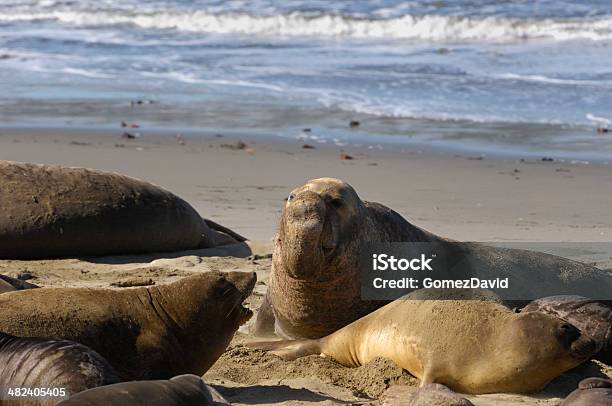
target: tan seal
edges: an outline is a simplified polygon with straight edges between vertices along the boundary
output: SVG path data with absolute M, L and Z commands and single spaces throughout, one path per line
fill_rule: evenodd
M 537 391 L 555 377 L 585 361 L 595 350 L 595 343 L 574 327 L 556 317 L 537 312 L 516 314 L 498 303 L 479 300 L 415 300 L 399 299 L 354 322 L 330 335 L 319 339 L 257 343 L 251 345 L 272 351 L 287 360 L 314 354 L 328 356 L 345 366 L 356 367 L 381 356 L 389 359 L 421 380 L 421 385 L 440 383 L 458 392 L 474 394 L 503 392 L 522 393 Z
M 25 259 L 164 252 L 213 247 L 217 245 L 245 241 L 239 235 L 211 221 L 203 220 L 193 207 L 174 194 L 152 184 L 117 174 L 89 169 L 0 161 L 0 258 Z
M 455 266 L 446 271 L 449 278 L 463 277 L 510 278 L 513 299 L 522 299 L 511 306 L 521 306 L 536 298 L 564 294 L 572 294 L 595 298 L 606 298 L 612 291 L 612 275 L 591 266 L 551 255 L 523 250 L 493 247 L 475 243 L 451 241 L 428 232 L 410 223 L 394 211 L 380 204 L 361 200 L 352 186 L 338 179 L 322 178 L 312 180 L 292 191 L 288 198 L 280 219 L 279 230 L 275 240 L 272 269 L 267 294 L 258 315 L 255 332 L 262 336 L 274 333 L 286 338 L 315 338 L 327 335 L 383 305 L 386 302 L 362 300 L 360 272 L 364 265 L 362 253 L 373 244 L 401 242 L 434 244 Z
M 185 278 L 172 284 L 121 290 L 76 288 L 52 288 L 25 290 L 0 295 L 0 331 L 20 336 L 43 337 L 72 340 L 92 348 L 104 357 L 116 370 L 122 380 L 167 379 L 180 374 L 192 374 L 201 375 L 213 364 L 226 348 L 239 326 L 248 320 L 252 313 L 241 305 L 253 289 L 256 279 L 255 273 L 239 272 L 222 273 L 218 272 L 207 272 Z

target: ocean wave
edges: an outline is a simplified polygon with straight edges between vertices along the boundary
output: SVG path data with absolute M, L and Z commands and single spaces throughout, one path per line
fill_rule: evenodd
M 143 13 L 126 10 L 76 10 L 67 9 L 48 11 L 30 9 L 0 15 L 0 22 L 52 20 L 66 24 L 80 26 L 99 26 L 128 24 L 147 29 L 172 29 L 181 31 L 211 33 L 277 36 L 299 36 L 408 39 L 435 41 L 479 40 L 492 41 L 510 41 L 542 38 L 558 40 L 586 39 L 591 40 L 612 40 L 612 17 L 608 16 L 594 19 L 528 19 L 431 15 L 419 16 L 405 15 L 400 17 L 384 19 L 370 19 L 324 14 L 315 16 L 297 12 L 289 14 L 262 16 L 235 13 L 213 14 L 202 11 L 191 12 L 171 10 Z
M 509 73 L 497 76 L 500 78 L 505 79 L 523 81 L 532 82 L 536 82 L 550 84 L 560 85 L 595 86 L 599 87 L 607 85 L 612 85 L 612 82 L 606 81 L 582 80 L 553 78 L 541 75 L 524 75 Z

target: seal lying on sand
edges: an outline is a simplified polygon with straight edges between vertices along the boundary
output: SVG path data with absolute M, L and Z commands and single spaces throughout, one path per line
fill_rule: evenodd
M 535 300 L 522 309 L 521 312 L 528 312 L 537 311 L 553 315 L 575 326 L 583 333 L 594 339 L 597 345 L 597 353 L 592 357 L 612 366 L 612 308 L 601 302 L 578 296 L 554 296 Z
M 612 405 L 612 380 L 600 378 L 588 378 L 580 381 L 578 388 L 568 395 L 559 406 L 607 406 Z
M 396 300 L 328 336 L 319 339 L 254 343 L 250 346 L 263 349 L 290 360 L 307 355 L 318 354 L 329 356 L 345 366 L 356 367 L 382 356 L 391 360 L 421 380 L 421 386 L 432 383 L 439 383 L 459 392 L 475 394 L 502 392 L 523 393 L 537 391 L 558 375 L 580 364 L 593 354 L 595 343 L 573 326 L 555 317 L 538 312 L 516 313 L 497 303 L 480 300 L 412 300 L 409 294 L 405 299 Z
M 193 375 L 181 375 L 168 380 L 143 381 L 125 382 L 84 391 L 62 402 L 57 406 L 180 406 L 202 406 L 213 405 L 213 397 L 208 387 L 204 383 L 200 377 Z
M 360 271 L 364 253 L 371 244 L 398 242 L 434 243 L 449 257 L 453 256 L 463 267 L 449 270 L 450 276 L 468 276 L 510 278 L 514 298 L 524 300 L 511 306 L 524 305 L 535 298 L 560 294 L 577 294 L 596 298 L 610 296 L 612 291 L 612 276 L 594 267 L 555 256 L 530 251 L 490 247 L 479 244 L 450 241 L 427 232 L 411 224 L 394 211 L 380 204 L 362 201 L 350 185 L 338 179 L 323 178 L 310 181 L 291 192 L 282 214 L 274 248 L 272 269 L 267 294 L 258 315 L 254 333 L 262 336 L 274 333 L 287 338 L 316 338 L 329 334 L 386 303 L 379 301 L 366 301 L 361 299 Z
M 88 347 L 71 341 L 36 338 L 20 338 L 0 332 L 0 387 L 65 388 L 67 395 L 104 385 L 120 382 L 114 370 L 105 359 Z M 57 400 L 50 399 L 46 402 L 36 402 L 36 404 L 56 404 Z
M 9 277 L 5 275 L 0 274 L 0 294 L 17 290 L 40 288 L 37 285 L 17 279 Z
M 213 247 L 217 245 L 244 241 L 244 238 L 213 222 L 204 220 L 199 215 L 188 203 L 168 191 L 148 183 L 121 175 L 88 169 L 0 161 L 0 258 L 25 259 L 164 252 Z
M 121 290 L 74 288 L 35 289 L 0 295 L 0 330 L 14 335 L 61 338 L 79 342 L 92 348 L 105 357 L 117 371 L 122 380 L 167 379 L 177 375 L 190 373 L 201 375 L 213 364 L 226 348 L 238 328 L 252 316 L 251 311 L 241 305 L 253 289 L 256 279 L 255 273 L 237 272 L 224 273 L 216 272 L 208 272 L 184 278 L 172 284 Z

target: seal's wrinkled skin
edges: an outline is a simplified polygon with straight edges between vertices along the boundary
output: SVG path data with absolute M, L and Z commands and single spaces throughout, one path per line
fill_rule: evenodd
M 184 278 L 172 284 L 122 290 L 75 288 L 32 289 L 0 295 L 0 331 L 20 336 L 47 337 L 76 341 L 93 349 L 103 356 L 115 369 L 122 380 L 167 379 L 180 374 L 203 375 L 225 350 L 237 329 L 251 317 L 251 311 L 241 305 L 251 292 L 256 282 L 255 273 L 239 272 L 222 273 L 218 272 L 208 272 Z
M 593 358 L 612 366 L 612 308 L 609 301 L 605 303 L 578 296 L 554 296 L 535 300 L 522 309 L 521 312 L 530 312 L 537 311 L 553 315 L 575 326 L 583 333 L 594 339 L 597 345 L 597 352 Z
M 559 406 L 608 406 L 612 404 L 612 380 L 600 378 L 586 378 L 580 382 L 578 388 L 568 395 Z
M 51 388 L 65 388 L 67 395 L 104 385 L 108 385 L 119 382 L 116 373 L 109 363 L 93 350 L 85 346 L 71 341 L 36 338 L 25 338 L 17 337 L 0 332 L 0 387 L 5 388 L 12 387 Z M 23 401 L 18 404 L 54 405 L 58 400 L 48 399 L 33 402 Z
M 212 222 L 204 220 L 189 204 L 175 195 L 152 184 L 117 174 L 87 169 L 0 161 L 0 259 L 28 259 L 164 252 L 213 247 L 219 245 L 244 241 L 242 237 Z
M 209 390 L 200 377 L 193 375 L 180 375 L 169 380 L 139 381 L 120 383 L 88 390 L 80 393 L 62 402 L 57 406 L 179 406 L 207 406 L 215 404 Z
M 421 380 L 422 386 L 432 383 L 440 383 L 458 392 L 474 394 L 507 392 L 512 393 L 527 393 L 539 390 L 555 377 L 587 360 L 595 350 L 595 343 L 573 326 L 553 316 L 537 312 L 516 313 L 497 303 L 480 300 L 415 300 L 409 296 L 392 302 L 326 337 L 314 340 L 279 341 L 250 344 L 255 347 L 268 350 L 281 357 L 290 360 L 309 355 L 323 354 L 348 367 L 361 366 L 377 357 L 388 358 Z
M 285 338 L 317 338 L 328 334 L 369 313 L 386 303 L 382 301 L 365 301 L 361 299 L 360 272 L 363 251 L 374 244 L 399 242 L 434 243 L 454 266 L 437 273 L 447 272 L 446 279 L 474 277 L 487 278 L 495 277 L 511 279 L 513 301 L 505 301 L 508 306 L 523 306 L 534 298 L 562 294 L 576 294 L 598 298 L 609 297 L 612 291 L 612 275 L 591 266 L 548 254 L 523 250 L 492 247 L 475 243 L 451 241 L 423 230 L 411 224 L 394 211 L 380 204 L 362 201 L 350 185 L 338 179 L 324 178 L 310 181 L 291 192 L 282 213 L 274 247 L 272 268 L 267 295 L 260 309 L 255 327 L 255 333 L 261 336 L 278 335 Z

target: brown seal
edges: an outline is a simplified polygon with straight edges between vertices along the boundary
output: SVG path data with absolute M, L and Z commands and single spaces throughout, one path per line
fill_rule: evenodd
M 292 360 L 306 355 L 319 354 L 330 357 L 341 364 L 351 367 L 363 365 L 377 357 L 386 357 L 421 380 L 421 386 L 439 382 L 458 392 L 474 394 L 506 392 L 513 393 L 525 393 L 539 390 L 555 377 L 587 360 L 595 349 L 595 343 L 573 326 L 553 316 L 538 312 L 516 313 L 497 303 L 485 300 L 416 300 L 409 295 L 392 302 L 326 337 L 318 339 L 253 343 L 253 347 L 269 350 L 285 359 Z
M 520 312 L 526 312 L 537 311 L 553 315 L 575 326 L 583 333 L 594 339 L 597 345 L 597 353 L 592 357 L 612 366 L 612 309 L 609 302 L 605 303 L 578 296 L 567 296 L 555 296 L 538 299 L 532 302 L 523 308 Z
M 0 388 L 4 389 L 9 388 L 65 388 L 66 396 L 103 385 L 107 385 L 119 382 L 115 371 L 106 360 L 93 350 L 83 345 L 71 341 L 36 338 L 21 338 L 0 332 Z M 32 401 L 32 404 L 43 405 L 53 405 L 57 403 L 57 398 L 50 398 L 45 401 Z M 19 404 L 31 404 L 27 402 Z
M 578 388 L 571 393 L 561 402 L 560 406 L 607 406 L 612 405 L 612 380 L 600 378 L 586 378 L 580 382 Z
M 362 300 L 360 269 L 364 267 L 362 253 L 372 244 L 400 242 L 413 243 L 434 243 L 450 258 L 454 258 L 455 267 L 447 272 L 451 275 L 486 277 L 510 278 L 514 297 L 520 301 L 507 304 L 521 307 L 535 298 L 560 294 L 578 294 L 590 297 L 607 297 L 612 291 L 612 276 L 594 267 L 556 256 L 523 250 L 492 247 L 474 243 L 451 241 L 437 236 L 411 224 L 394 211 L 380 204 L 362 201 L 350 185 L 338 179 L 323 178 L 310 181 L 291 192 L 282 213 L 274 248 L 272 269 L 267 293 L 257 318 L 255 333 L 264 336 L 274 333 L 287 338 L 317 338 L 332 332 L 380 307 L 386 302 Z
M 251 317 L 251 311 L 241 305 L 253 289 L 256 279 L 255 273 L 239 272 L 222 273 L 218 272 L 207 272 L 185 278 L 170 284 L 121 290 L 76 288 L 52 288 L 21 291 L 0 295 L 0 331 L 21 336 L 34 336 L 67 339 L 89 346 L 103 356 L 116 370 L 122 380 L 165 379 L 182 374 L 193 374 L 202 375 L 224 351 L 238 328 Z
M 38 288 L 40 287 L 36 285 L 19 279 L 12 278 L 8 276 L 0 274 L 0 294 L 17 290 L 31 289 Z
M 210 388 L 204 383 L 200 377 L 193 375 L 180 375 L 169 380 L 137 381 L 120 383 L 88 390 L 77 394 L 62 402 L 57 406 L 181 406 L 207 406 L 221 403 L 214 399 Z
M 166 252 L 211 247 L 232 242 L 245 241 L 242 237 L 212 222 L 203 220 L 193 207 L 175 195 L 152 184 L 117 174 L 88 169 L 0 161 L 0 258 L 24 259 Z

